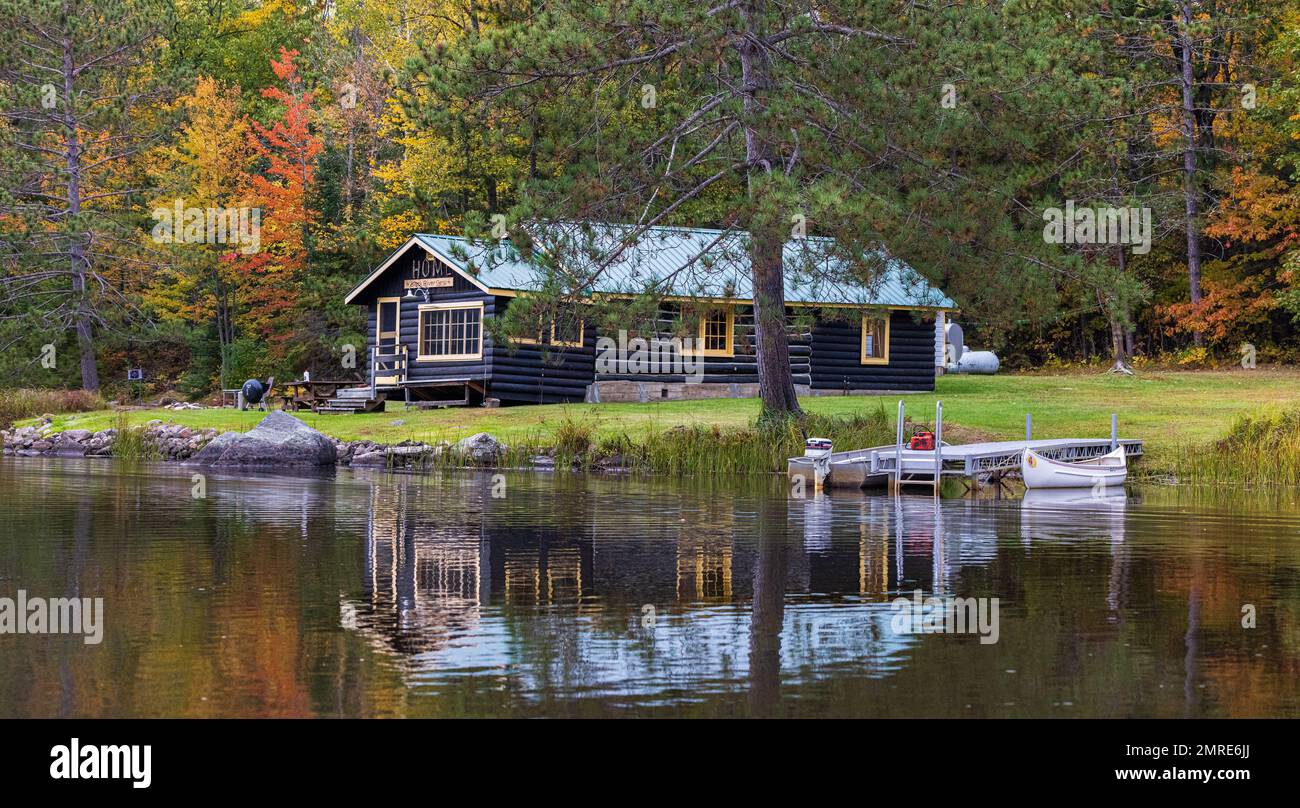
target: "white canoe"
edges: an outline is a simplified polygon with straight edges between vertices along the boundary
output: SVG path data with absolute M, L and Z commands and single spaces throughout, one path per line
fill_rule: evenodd
M 1117 485 L 1124 483 L 1127 473 L 1125 451 L 1122 446 L 1105 455 L 1077 462 L 1064 462 L 1051 459 L 1026 448 L 1022 456 L 1021 467 L 1023 481 L 1027 488 L 1078 488 Z

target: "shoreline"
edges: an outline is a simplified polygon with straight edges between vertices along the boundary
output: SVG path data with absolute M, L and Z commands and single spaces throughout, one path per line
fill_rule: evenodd
M 120 453 L 116 450 L 121 432 L 117 427 L 96 431 L 81 429 L 55 430 L 50 422 L 0 430 L 0 457 L 136 459 L 159 462 L 194 463 L 193 457 L 221 434 L 244 434 L 235 430 L 201 429 L 155 420 L 138 427 L 129 428 L 131 448 Z M 561 467 L 554 448 L 535 448 L 521 454 L 488 433 L 481 432 L 454 443 L 443 441 L 435 444 L 406 440 L 391 444 L 368 440 L 346 441 L 326 434 L 335 447 L 337 459 L 332 466 L 411 471 L 426 471 L 438 468 L 517 469 L 551 471 Z M 626 474 L 636 469 L 624 465 L 616 458 L 593 458 L 590 463 L 576 460 L 563 464 L 571 469 Z M 235 470 L 240 467 L 216 465 L 211 467 Z

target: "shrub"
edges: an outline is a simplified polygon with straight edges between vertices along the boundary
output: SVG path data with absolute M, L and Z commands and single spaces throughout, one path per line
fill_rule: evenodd
M 73 412 L 83 412 L 106 408 L 106 404 L 99 394 L 80 389 L 67 390 L 53 389 L 14 389 L 12 390 L 0 390 L 0 428 L 8 428 L 15 421 L 48 413 L 53 414 Z

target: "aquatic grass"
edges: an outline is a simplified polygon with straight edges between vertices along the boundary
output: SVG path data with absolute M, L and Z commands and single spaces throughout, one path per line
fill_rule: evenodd
M 119 414 L 115 426 L 116 432 L 111 446 L 112 456 L 118 459 L 132 461 L 157 460 L 161 457 L 157 447 L 149 437 L 145 426 L 131 424 L 128 415 L 124 412 Z
M 1173 472 L 1182 480 L 1198 482 L 1273 485 L 1300 485 L 1300 409 L 1266 406 L 1252 413 L 1237 417 L 1222 438 L 1205 444 L 1195 445 L 1182 444 L 1174 449 L 1171 463 Z
M 808 413 L 803 419 L 786 419 L 773 422 L 755 422 L 744 428 L 723 428 L 716 425 L 681 426 L 649 434 L 642 442 L 628 441 L 619 446 L 623 456 L 645 470 L 657 473 L 696 475 L 709 474 L 748 474 L 784 472 L 788 458 L 803 454 L 805 437 L 826 437 L 842 448 L 857 448 L 893 442 L 894 431 L 882 405 L 876 409 L 839 417 Z
M 813 414 L 772 423 L 754 422 L 747 426 L 692 425 L 650 429 L 640 434 L 602 432 L 598 419 L 581 417 L 568 413 L 557 423 L 516 436 L 493 466 L 507 468 L 531 468 L 537 455 L 551 456 L 556 470 L 588 470 L 595 466 L 617 467 L 645 473 L 687 475 L 746 475 L 784 472 L 788 458 L 802 454 L 805 436 L 829 437 L 839 446 L 849 448 L 893 443 L 894 429 L 882 406 L 843 418 Z M 389 467 L 440 469 L 480 465 L 454 448 L 454 443 L 437 432 L 423 435 L 423 443 L 441 447 L 415 463 L 399 464 L 390 459 Z
M 567 467 L 576 464 L 585 467 L 590 465 L 596 427 L 593 420 L 576 418 L 566 410 L 563 418 L 552 434 L 552 446 L 556 465 Z

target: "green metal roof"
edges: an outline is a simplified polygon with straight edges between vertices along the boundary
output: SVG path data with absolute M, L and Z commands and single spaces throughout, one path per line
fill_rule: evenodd
M 537 291 L 546 275 L 538 264 L 555 264 L 571 287 L 602 294 L 636 294 L 650 289 L 662 296 L 753 300 L 746 232 L 669 227 L 651 227 L 612 261 L 608 260 L 635 230 L 632 225 L 561 225 L 539 241 L 534 263 L 527 261 L 510 242 L 475 242 L 459 236 L 417 234 L 414 239 L 490 289 Z M 878 251 L 851 262 L 838 252 L 835 241 L 829 238 L 809 237 L 789 240 L 784 246 L 785 294 L 787 303 L 881 306 L 955 309 L 955 303 L 901 260 Z M 855 280 L 865 274 L 873 278 L 869 284 Z

